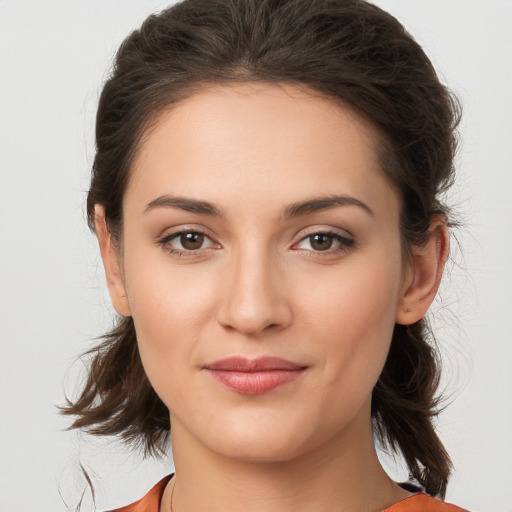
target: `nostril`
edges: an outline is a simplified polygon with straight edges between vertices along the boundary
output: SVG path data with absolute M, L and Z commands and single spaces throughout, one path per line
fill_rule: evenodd
M 218 306 L 217 319 L 227 333 L 236 331 L 250 336 L 254 336 L 270 329 L 276 331 L 288 326 L 292 317 L 291 306 L 286 295 L 282 292 L 282 287 L 276 283 L 275 273 L 270 272 L 268 260 L 261 258 L 257 261 L 253 258 L 244 258 L 240 255 L 240 262 L 236 267 L 236 271 L 221 285 L 224 287 L 222 299 Z

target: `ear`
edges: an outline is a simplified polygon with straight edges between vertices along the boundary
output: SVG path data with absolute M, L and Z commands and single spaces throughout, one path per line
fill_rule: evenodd
M 120 257 L 113 243 L 112 236 L 108 229 L 105 217 L 104 207 L 96 205 L 95 210 L 95 227 L 106 276 L 109 292 L 113 306 L 119 314 L 126 317 L 130 315 L 130 311 L 121 268 Z
M 412 261 L 409 268 L 406 272 L 406 276 L 401 297 L 397 306 L 396 317 L 396 323 L 406 325 L 412 324 L 424 317 L 435 297 L 439 286 L 449 250 L 449 235 L 445 219 L 441 215 L 433 218 L 430 228 L 428 240 L 420 246 L 414 246 L 412 250 Z

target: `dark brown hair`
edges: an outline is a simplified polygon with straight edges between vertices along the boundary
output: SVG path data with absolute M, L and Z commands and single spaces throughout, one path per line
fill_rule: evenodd
M 433 216 L 449 214 L 439 197 L 451 183 L 459 110 L 458 103 L 440 82 L 426 54 L 393 16 L 362 0 L 186 0 L 149 18 L 123 42 L 116 56 L 113 70 L 102 91 L 97 114 L 96 137 L 97 149 L 87 203 L 89 226 L 94 230 L 94 206 L 103 205 L 108 228 L 116 242 L 122 239 L 122 200 L 129 179 L 130 167 L 142 137 L 159 114 L 205 85 L 260 81 L 275 84 L 297 84 L 352 107 L 371 122 L 382 136 L 380 154 L 383 170 L 400 193 L 402 202 L 401 227 L 404 250 L 426 241 Z M 451 462 L 432 425 L 438 406 L 439 363 L 436 350 L 428 340 L 425 320 L 410 326 L 396 325 L 385 367 L 373 392 L 372 413 L 375 435 L 381 442 L 403 455 L 412 476 L 432 494 L 444 496 Z M 117 327 L 104 336 L 102 343 L 88 353 L 91 358 L 87 380 L 78 399 L 63 408 L 64 413 L 77 416 L 72 426 L 100 435 L 117 435 L 151 455 L 165 449 L 170 427 L 168 410 L 151 387 L 140 361 L 132 318 L 120 318 Z

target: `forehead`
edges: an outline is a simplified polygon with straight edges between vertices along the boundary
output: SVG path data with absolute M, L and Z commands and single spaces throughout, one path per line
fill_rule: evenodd
M 132 168 L 132 175 L 125 199 L 127 203 L 137 199 L 146 204 L 159 195 L 168 194 L 229 202 L 234 198 L 242 197 L 259 202 L 266 196 L 265 206 L 275 203 L 276 209 L 284 203 L 311 196 L 349 193 L 393 211 L 397 209 L 397 197 L 380 166 L 378 156 L 378 134 L 372 125 L 352 109 L 306 89 L 288 85 L 275 86 L 257 83 L 225 87 L 215 86 L 204 89 L 162 113 L 143 139 Z

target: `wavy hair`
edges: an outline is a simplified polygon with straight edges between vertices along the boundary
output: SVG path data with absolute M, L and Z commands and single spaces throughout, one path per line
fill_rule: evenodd
M 88 223 L 94 232 L 94 207 L 103 205 L 109 230 L 115 242 L 120 240 L 122 224 L 122 201 L 129 179 L 131 165 L 142 137 L 159 114 L 205 85 L 255 82 L 301 85 L 355 109 L 378 129 L 381 135 L 380 158 L 383 170 L 402 197 L 401 229 L 404 251 L 425 242 L 433 216 L 442 215 L 448 220 L 448 209 L 440 199 L 453 180 L 453 160 L 457 145 L 456 128 L 461 113 L 457 100 L 439 80 L 427 55 L 394 17 L 364 0 L 186 0 L 150 17 L 122 43 L 100 97 L 96 123 L 96 150 L 87 202 Z M 375 437 L 405 458 L 411 477 L 423 485 L 430 494 L 444 496 L 451 467 L 450 459 L 432 425 L 438 410 L 439 358 L 424 319 L 411 326 L 396 325 L 387 361 L 372 395 L 372 415 Z M 91 351 L 87 378 L 78 398 L 62 408 L 65 414 L 76 416 L 71 428 L 80 428 L 97 435 L 115 435 L 153 455 L 165 449 L 170 429 L 169 412 L 148 381 L 139 356 L 133 319 L 120 318 L 116 327 Z

